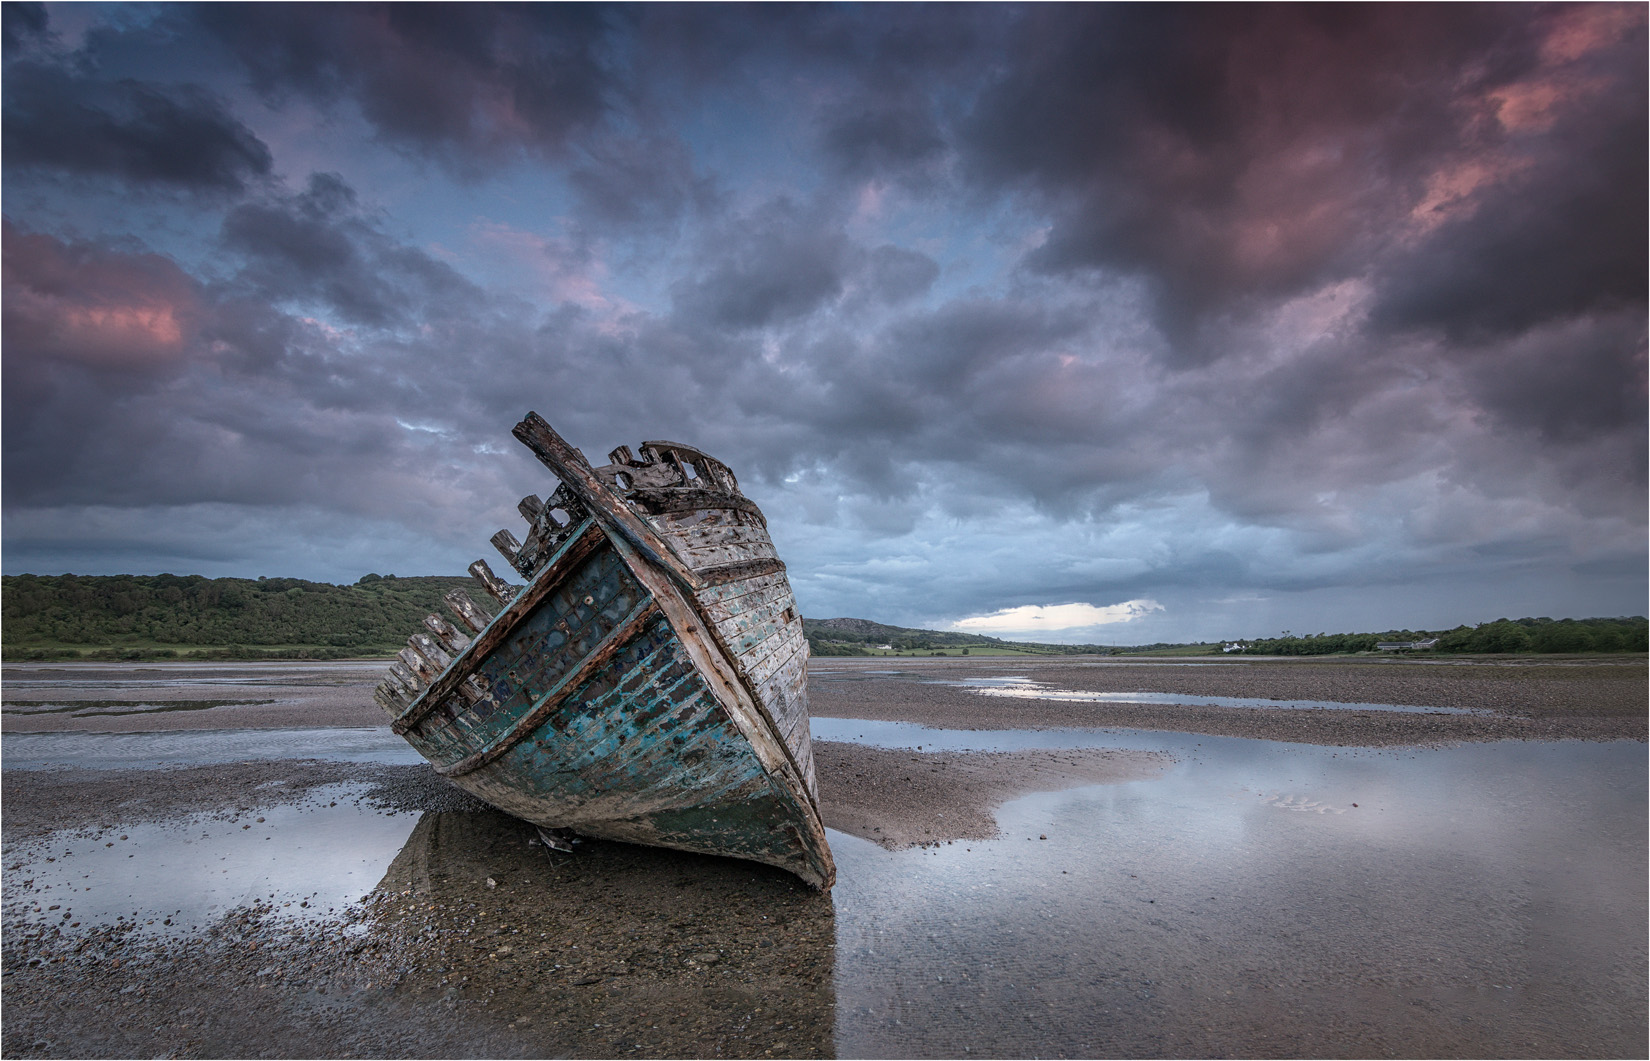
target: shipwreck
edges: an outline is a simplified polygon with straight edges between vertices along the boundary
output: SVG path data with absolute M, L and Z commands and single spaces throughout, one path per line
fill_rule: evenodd
M 513 430 L 560 482 L 547 501 L 531 494 L 518 505 L 530 528 L 522 541 L 503 529 L 491 540 L 526 583 L 518 590 L 478 560 L 469 570 L 500 605 L 492 618 L 461 590 L 446 596 L 457 623 L 432 614 L 409 640 L 375 694 L 393 726 L 442 775 L 493 806 L 546 830 L 746 859 L 781 867 L 821 890 L 832 886 L 835 871 L 818 808 L 806 689 L 808 646 L 783 563 L 777 557 L 762 514 L 725 465 L 692 447 L 659 440 L 613 450 L 606 466 L 595 468 L 534 412 Z

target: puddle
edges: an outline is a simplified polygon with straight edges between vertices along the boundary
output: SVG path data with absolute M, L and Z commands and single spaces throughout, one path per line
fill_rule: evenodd
M 196 815 L 166 823 L 125 825 L 105 832 L 64 834 L 5 846 L 5 909 L 7 923 L 57 923 L 68 929 L 88 932 L 97 927 L 132 923 L 142 932 L 176 936 L 196 932 L 238 907 L 268 906 L 277 919 L 318 919 L 333 915 L 360 899 L 376 885 L 413 830 L 418 814 L 379 812 L 358 802 L 368 786 L 348 784 L 317 787 L 300 805 L 276 806 L 234 816 Z
M 1495 712 L 1478 709 L 1369 703 L 1232 697 L 1151 692 L 1125 692 L 1068 690 L 1021 676 L 1005 676 L 954 680 L 924 679 L 923 683 L 960 687 L 986 696 L 1073 702 L 1116 703 L 1214 707 L 1247 709 L 1336 710 L 1347 711 L 1492 716 Z
M 146 733 L 6 733 L 0 753 L 5 770 L 74 767 L 98 769 L 144 769 L 162 766 L 193 765 L 261 759 L 310 759 L 412 766 L 425 761 L 405 741 L 386 728 L 253 729 L 154 732 Z

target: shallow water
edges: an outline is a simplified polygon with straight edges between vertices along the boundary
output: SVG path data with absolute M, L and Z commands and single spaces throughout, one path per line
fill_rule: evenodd
M 998 810 L 1001 838 L 896 852 L 832 831 L 839 876 L 834 892 L 835 1048 L 841 1056 L 1348 1055 L 1642 1056 L 1645 1047 L 1646 759 L 1642 743 L 1505 742 L 1438 749 L 1350 749 L 1139 730 L 946 731 L 905 723 L 815 718 L 815 737 L 929 751 L 1104 747 L 1162 751 L 1176 760 L 1160 779 L 1026 796 Z M 60 834 L 26 851 L 7 845 L 7 915 L 95 923 L 138 916 L 150 931 L 201 924 L 234 905 L 272 903 L 285 917 L 324 914 L 373 887 L 413 827 L 414 815 L 380 815 L 340 788 L 322 800 L 224 820 L 201 817 L 85 838 Z M 412 750 L 386 730 L 241 730 L 199 733 L 31 734 L 5 738 L 4 767 L 180 765 L 273 757 L 416 763 Z
M 279 702 L 271 700 L 184 699 L 149 702 L 138 700 L 89 700 L 58 702 L 48 700 L 7 702 L 0 709 L 5 714 L 23 717 L 47 714 L 68 714 L 78 718 L 143 714 L 203 710 L 222 707 L 260 706 Z
M 831 837 L 838 862 L 837 1049 L 842 1056 L 1344 1054 L 1524 1055 L 1642 1052 L 1645 978 L 1645 753 L 1641 743 L 1502 743 L 1437 750 L 1336 750 L 1259 741 L 1137 732 L 961 733 L 823 719 L 827 728 L 883 746 L 933 749 L 1119 746 L 1164 750 L 1180 760 L 1161 780 L 1026 796 L 1000 809 L 1001 839 L 895 854 L 851 837 Z
M 1233 697 L 1152 692 L 1107 692 L 1063 689 L 1021 676 L 1005 676 L 951 680 L 924 679 L 924 683 L 965 688 L 980 695 L 1021 699 L 1042 699 L 1051 701 L 1202 706 L 1254 709 L 1334 710 L 1489 716 L 1496 713 L 1487 710 L 1375 703 Z
M 301 805 L 279 805 L 241 814 L 197 814 L 163 823 L 124 825 L 110 830 L 55 834 L 49 838 L 5 846 L 7 921 L 60 922 L 66 927 L 92 927 L 131 923 L 141 932 L 179 936 L 195 932 L 241 907 L 267 907 L 277 919 L 318 919 L 334 915 L 370 892 L 406 841 L 419 815 L 377 811 L 359 802 L 367 786 L 344 784 L 315 787 Z

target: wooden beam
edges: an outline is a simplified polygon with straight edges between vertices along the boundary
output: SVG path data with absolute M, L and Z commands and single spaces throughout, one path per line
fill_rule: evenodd
M 509 585 L 494 574 L 485 560 L 478 559 L 469 566 L 468 570 L 501 605 L 508 605 L 512 595 Z
M 536 412 L 530 412 L 513 430 L 514 435 L 527 446 L 588 509 L 593 516 L 618 533 L 640 553 L 692 593 L 701 588 L 702 582 L 655 530 L 597 477 L 581 453 L 567 442 Z

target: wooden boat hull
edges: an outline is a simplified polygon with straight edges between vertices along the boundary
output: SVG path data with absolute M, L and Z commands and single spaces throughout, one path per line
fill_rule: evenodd
M 539 825 L 597 837 L 749 859 L 786 868 L 816 887 L 829 888 L 835 874 L 818 811 L 807 725 L 805 682 L 806 644 L 790 591 L 753 504 L 725 491 L 713 496 L 697 486 L 659 502 L 673 511 L 645 518 L 646 501 L 625 500 L 544 424 L 531 414 L 521 427 L 547 432 L 534 447 L 564 482 L 552 502 L 581 516 L 562 525 L 540 505 L 526 546 L 503 542 L 507 557 L 533 574 L 520 592 L 504 591 L 483 564 L 477 573 L 499 596 L 503 609 L 489 621 L 469 601 L 450 601 L 474 639 L 434 616 L 425 622 L 430 634 L 416 634 L 378 693 L 380 702 L 395 715 L 394 727 L 445 777 L 506 812 Z M 627 466 L 643 476 L 649 466 L 632 458 Z M 579 481 L 584 495 L 564 488 Z

